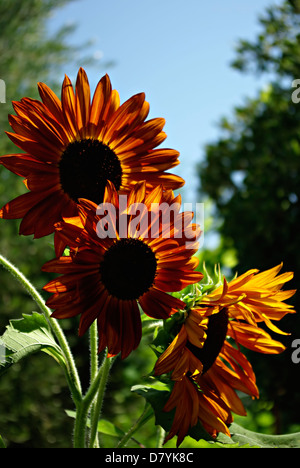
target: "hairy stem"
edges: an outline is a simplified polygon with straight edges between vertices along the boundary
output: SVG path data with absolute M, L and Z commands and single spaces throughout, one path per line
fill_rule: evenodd
M 145 408 L 142 414 L 139 418 L 133 425 L 130 429 L 123 437 L 119 442 L 117 446 L 117 448 L 121 448 L 125 447 L 130 438 L 132 438 L 133 434 L 149 420 L 153 415 L 153 411 L 150 405 L 146 404 Z
M 61 328 L 56 320 L 51 317 L 51 311 L 46 305 L 42 297 L 26 277 L 9 261 L 0 254 L 0 264 L 11 273 L 30 295 L 36 303 L 50 324 L 51 328 L 57 339 L 64 355 L 67 368 L 67 378 L 73 398 L 75 403 L 81 400 L 82 396 L 81 385 L 76 366 L 69 345 Z
M 97 429 L 98 423 L 102 409 L 104 396 L 108 378 L 110 370 L 115 359 L 116 358 L 108 358 L 105 355 L 103 364 L 101 368 L 102 372 L 95 404 L 93 410 L 91 418 L 91 423 L 90 444 L 90 448 L 95 448 L 96 444 Z

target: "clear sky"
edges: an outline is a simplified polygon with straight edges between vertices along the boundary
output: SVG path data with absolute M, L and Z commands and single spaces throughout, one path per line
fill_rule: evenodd
M 195 175 L 195 166 L 203 156 L 203 146 L 220 135 L 216 124 L 222 116 L 229 116 L 234 106 L 241 104 L 245 97 L 253 97 L 266 81 L 266 77 L 262 79 L 237 72 L 230 67 L 230 61 L 235 57 L 234 48 L 238 39 L 254 39 L 259 30 L 258 19 L 268 5 L 283 3 L 277 0 L 94 0 L 76 0 L 55 13 L 49 24 L 50 32 L 64 24 L 77 24 L 76 32 L 71 37 L 72 44 L 81 44 L 89 39 L 93 41 L 89 50 L 99 61 L 99 66 L 86 67 L 92 89 L 106 71 L 110 76 L 113 87 L 119 91 L 122 102 L 134 94 L 144 91 L 150 104 L 150 117 L 164 117 L 166 121 L 165 130 L 168 136 L 163 146 L 178 149 L 181 163 L 174 171 L 186 179 L 183 195 L 186 202 L 201 202 L 197 197 L 198 180 Z M 64 72 L 75 80 L 76 70 L 68 63 Z M 111 61 L 116 62 L 112 68 L 105 68 L 104 63 Z

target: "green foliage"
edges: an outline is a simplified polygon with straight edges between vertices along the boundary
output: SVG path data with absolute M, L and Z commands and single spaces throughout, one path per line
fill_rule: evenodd
M 299 15 L 300 11 L 300 4 L 299 0 L 292 0 L 288 1 L 283 1 L 281 5 L 276 6 L 272 5 L 259 17 L 259 21 L 262 31 L 257 37 L 256 41 L 252 42 L 244 40 L 240 40 L 236 49 L 237 56 L 232 65 L 237 69 L 243 71 L 260 72 L 272 72 L 276 74 L 277 80 L 284 77 L 297 78 L 300 65 L 300 38 L 299 33 L 300 19 Z
M 8 123 L 8 114 L 14 113 L 11 102 L 26 96 L 33 98 L 38 98 L 37 81 L 44 81 L 58 91 L 63 77 L 62 64 L 71 63 L 75 56 L 75 49 L 66 45 L 66 39 L 73 30 L 71 27 L 63 28 L 52 37 L 47 34 L 47 21 L 55 9 L 65 5 L 70 0 L 29 0 L 25 2 L 20 0 L 0 0 L 0 78 L 4 80 L 6 85 L 6 103 L 0 103 L 0 154 L 13 153 L 19 153 L 18 148 L 13 145 L 5 133 L 11 129 Z M 24 274 L 29 276 L 38 288 L 42 287 L 48 277 L 39 270 L 44 263 L 53 256 L 53 247 L 52 239 L 42 239 L 38 242 L 34 242 L 31 236 L 20 238 L 18 234 L 20 220 L 0 220 L 1 233 L 0 244 L 0 252 L 8 257 L 17 264 Z M 17 316 L 24 298 L 24 293 L 0 271 L 0 277 L 2 288 L 0 324 L 0 330 L 5 324 L 8 317 Z M 27 191 L 21 178 L 0 167 L 0 207 L 6 203 Z M 30 313 L 33 305 L 26 301 L 21 311 Z
M 1 436 L 0 437 L 0 448 L 6 448 L 5 444 Z
M 199 422 L 198 424 L 189 430 L 188 435 L 197 442 L 193 447 L 204 448 L 269 448 L 300 448 L 300 432 L 288 435 L 276 436 L 258 433 L 250 431 L 235 423 L 233 423 L 229 426 L 231 438 L 220 433 L 215 441 L 203 428 Z M 175 410 L 168 412 L 164 412 L 163 408 L 167 401 L 169 396 L 169 391 L 147 386 L 138 385 L 132 388 L 133 391 L 145 398 L 152 407 L 155 414 L 155 424 L 162 426 L 168 432 L 171 427 Z
M 251 268 L 267 269 L 283 262 L 283 271 L 294 271 L 296 278 L 286 286 L 290 289 L 299 289 L 300 261 L 298 234 L 300 227 L 300 147 L 299 143 L 300 121 L 300 106 L 292 100 L 292 81 L 300 77 L 300 10 L 298 1 L 290 1 L 278 6 L 271 6 L 260 18 L 261 31 L 253 41 L 240 40 L 237 49 L 237 56 L 232 66 L 243 72 L 253 71 L 270 73 L 270 86 L 260 91 L 256 97 L 235 108 L 232 117 L 222 119 L 220 126 L 221 137 L 206 146 L 204 160 L 198 167 L 201 193 L 212 200 L 219 223 L 222 251 L 234 251 L 237 260 L 233 270 L 240 274 Z M 288 432 L 289 424 L 299 422 L 299 393 L 295 392 L 295 374 L 297 370 L 291 359 L 291 343 L 300 333 L 300 313 L 283 318 L 279 327 L 292 334 L 281 339 L 287 348 L 283 355 L 275 357 L 250 355 L 261 392 L 261 397 L 271 401 L 274 418 L 273 431 Z M 300 311 L 299 293 L 289 301 Z
M 168 412 L 163 411 L 163 407 L 164 407 L 170 395 L 170 391 L 166 390 L 160 390 L 154 387 L 138 385 L 132 388 L 132 392 L 133 391 L 142 396 L 150 403 L 154 411 L 155 415 L 155 424 L 162 426 L 164 430 L 168 432 L 171 428 L 173 419 L 174 418 L 175 410 Z M 212 437 L 204 430 L 199 422 L 195 427 L 191 428 L 188 433 L 193 439 L 198 440 L 202 439 L 208 441 L 213 441 Z
M 296 433 L 287 435 L 279 435 L 279 436 L 263 434 L 250 431 L 235 423 L 231 423 L 230 428 L 231 436 L 233 441 L 243 445 L 244 443 L 249 444 L 250 447 L 269 448 L 300 448 L 300 432 Z M 218 440 L 222 440 L 222 435 L 219 435 Z
M 51 332 L 51 328 L 43 315 L 36 313 L 30 315 L 24 315 L 22 319 L 12 320 L 0 340 L 0 344 L 6 348 L 5 358 L 1 362 L 1 374 L 11 366 L 17 364 L 19 360 L 39 351 L 43 351 L 50 355 L 57 361 L 64 366 L 65 364 L 61 349 L 57 344 Z M 198 443 L 192 447 L 211 448 L 254 448 L 258 447 L 271 448 L 285 448 L 300 447 L 300 433 L 282 436 L 271 436 L 250 431 L 236 424 L 230 425 L 231 439 L 221 433 L 215 441 L 199 424 L 189 430 L 188 436 Z M 156 382 L 149 386 L 137 385 L 132 388 L 133 392 L 145 398 L 150 405 L 155 415 L 155 424 L 160 426 L 166 431 L 170 430 L 175 412 L 164 412 L 163 408 L 169 396 L 170 388 L 162 383 Z M 101 434 L 116 438 L 119 442 L 132 440 L 133 445 L 144 446 L 129 433 L 127 437 L 125 432 L 110 421 L 102 419 L 98 423 L 97 431 Z M 146 410 L 134 428 L 133 436 L 140 425 L 144 424 L 152 415 L 152 411 Z M 71 417 L 75 418 L 75 412 L 69 410 L 65 412 Z M 1 437 L 0 444 L 1 448 L 6 447 Z
M 247 267 L 251 256 L 251 266 L 265 268 L 264 259 L 272 265 L 283 258 L 291 270 L 299 271 L 299 258 L 290 232 L 297 232 L 299 215 L 299 118 L 296 106 L 290 100 L 291 89 L 281 81 L 244 106 L 238 109 L 232 122 L 224 118 L 222 126 L 227 136 L 217 144 L 207 146 L 207 163 L 201 168 L 202 188 L 215 201 L 219 214 L 231 222 L 221 225 L 222 249 L 203 258 L 210 265 L 226 260 L 226 267 L 236 266 L 237 260 L 244 271 Z M 48 323 L 44 317 L 32 311 L 32 302 L 6 272 L 0 270 L 1 290 L 0 313 L 1 349 L 5 348 L 5 355 L 1 357 L 1 371 L 7 371 L 0 381 L 0 447 L 28 447 L 33 448 L 70 447 L 73 425 L 65 410 L 71 403 L 63 373 L 65 363 L 60 348 L 55 341 Z M 12 112 L 11 101 L 27 96 L 38 98 L 36 81 L 44 81 L 58 92 L 61 81 L 61 65 L 70 63 L 75 51 L 64 43 L 73 28 L 64 28 L 53 37 L 46 34 L 46 22 L 54 9 L 66 4 L 69 0 L 0 0 L 0 78 L 6 80 L 7 104 L 0 104 L 0 154 L 17 151 L 4 134 L 8 129 L 7 114 Z M 163 387 L 135 387 L 132 393 L 129 389 L 140 380 L 141 375 L 150 375 L 154 359 L 152 350 L 147 348 L 147 335 L 142 346 L 125 361 L 116 361 L 111 377 L 103 417 L 97 426 L 103 440 L 108 437 L 108 446 L 113 446 L 112 439 L 121 440 L 130 428 L 133 420 L 137 420 L 144 409 L 144 397 L 155 412 L 157 423 L 168 429 L 172 415 L 162 412 L 162 406 L 167 394 Z M 299 17 L 290 0 L 277 10 L 270 10 L 266 19 L 262 23 L 266 30 L 255 45 L 242 42 L 235 67 L 245 71 L 250 60 L 257 61 L 259 70 L 273 70 L 282 78 L 297 77 L 299 56 L 297 28 L 299 24 Z M 39 289 L 47 282 L 48 276 L 40 271 L 41 266 L 54 255 L 52 239 L 18 238 L 18 221 L 1 221 L 0 252 L 8 256 Z M 217 442 L 212 443 L 199 425 L 193 430 L 181 446 L 213 448 L 227 447 L 269 446 L 271 441 L 232 424 L 233 440 L 219 438 Z M 290 398 L 292 386 L 286 384 L 284 373 L 289 374 L 288 365 L 278 374 L 278 357 L 272 366 L 258 368 L 264 394 L 275 400 L 279 391 L 288 396 L 288 404 L 293 410 L 298 398 Z M 89 358 L 86 338 L 77 339 L 76 321 L 65 320 L 63 325 L 68 333 L 85 385 L 89 383 Z M 20 178 L 0 168 L 0 206 L 26 191 Z M 138 441 L 130 436 L 127 446 L 155 446 L 157 435 L 151 420 L 138 430 Z M 299 435 L 295 434 L 286 438 L 272 439 L 273 446 L 299 446 Z M 169 331 L 156 336 L 156 345 L 170 337 Z M 268 393 L 268 384 L 272 386 L 273 393 Z M 176 442 L 170 441 L 167 445 L 173 447 Z M 151 413 L 147 412 L 143 417 L 147 419 Z M 263 205 L 260 199 L 265 193 Z
M 209 448 L 261 448 L 300 448 L 300 432 L 288 435 L 276 436 L 263 434 L 250 431 L 235 423 L 230 424 L 231 438 L 220 433 L 215 441 L 203 428 L 199 422 L 189 430 L 188 435 L 193 439 L 198 442 L 194 447 Z M 146 399 L 152 407 L 155 414 L 155 423 L 162 426 L 168 432 L 171 427 L 175 410 L 168 412 L 164 412 L 163 408 L 167 401 L 169 396 L 169 391 L 159 389 L 154 386 L 144 386 L 140 385 L 134 387 L 132 390 Z
M 59 346 L 58 346 L 52 333 L 49 324 L 44 316 L 35 312 L 31 315 L 26 315 L 24 314 L 22 319 L 11 320 L 4 334 L 0 339 L 0 344 L 5 350 L 1 357 L 0 368 L 0 376 L 12 365 L 31 354 L 39 351 L 43 351 L 51 356 L 62 365 L 65 366 L 64 356 Z
M 70 0 L 0 0 L 0 79 L 4 80 L 6 85 L 6 103 L 0 103 L 0 154 L 15 153 L 20 152 L 10 141 L 4 131 L 11 131 L 8 121 L 8 114 L 14 113 L 11 102 L 25 97 L 38 98 L 37 81 L 44 81 L 59 94 L 61 83 L 67 68 L 90 63 L 89 58 L 82 55 L 89 44 L 83 44 L 81 50 L 66 44 L 75 27 L 64 27 L 51 36 L 47 33 L 47 21 L 55 10 L 70 2 Z M 65 402 L 70 398 L 62 369 L 50 358 L 39 353 L 12 366 L 0 381 L 0 432 L 8 448 L 15 447 L 69 447 L 73 427 L 66 415 L 61 416 Z M 54 256 L 52 238 L 33 240 L 31 236 L 21 238 L 18 233 L 20 220 L 0 220 L 0 253 L 6 255 L 33 283 L 39 291 L 49 279 L 49 275 L 41 271 L 41 266 Z M 4 333 L 6 326 L 10 319 L 19 318 L 24 314 L 31 314 L 35 305 L 20 285 L 4 270 L 0 268 L 1 295 L 0 302 L 0 334 Z M 0 207 L 17 196 L 27 191 L 21 178 L 0 167 Z M 76 324 L 65 321 L 64 329 L 70 329 L 71 341 L 75 354 L 79 353 Z M 84 367 L 84 359 L 79 355 L 78 365 Z M 81 340 L 82 346 L 87 340 Z
M 123 431 L 117 427 L 112 423 L 109 421 L 102 419 L 98 422 L 98 426 L 97 429 L 99 433 L 108 435 L 112 437 L 116 437 L 121 438 L 125 435 L 124 431 Z M 66 410 L 66 414 L 70 417 L 74 419 L 75 419 L 76 415 L 76 411 Z M 90 422 L 88 419 L 88 426 L 90 426 Z

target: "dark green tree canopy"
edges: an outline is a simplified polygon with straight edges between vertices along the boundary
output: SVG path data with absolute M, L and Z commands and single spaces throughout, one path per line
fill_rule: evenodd
M 262 90 L 255 99 L 250 99 L 242 106 L 235 108 L 232 118 L 223 118 L 220 125 L 222 135 L 219 140 L 206 146 L 204 160 L 198 167 L 201 193 L 208 195 L 215 203 L 218 215 L 223 221 L 220 230 L 226 246 L 234 246 L 237 250 L 239 262 L 243 269 L 255 266 L 261 269 L 283 261 L 287 267 L 299 272 L 300 258 L 297 254 L 297 242 L 300 219 L 299 214 L 300 183 L 300 105 L 292 101 L 292 93 L 296 90 L 291 86 L 294 79 L 300 78 L 300 15 L 288 1 L 281 6 L 270 8 L 261 20 L 264 30 L 253 44 L 242 40 L 237 50 L 237 59 L 233 65 L 244 71 L 253 65 L 260 71 L 272 71 L 272 80 L 268 89 Z M 298 50 L 295 55 L 291 52 Z
M 295 77 L 299 71 L 300 63 L 300 4 L 299 0 L 291 0 L 283 2 L 281 6 L 270 6 L 263 14 L 259 16 L 259 21 L 262 31 L 257 37 L 255 41 L 251 42 L 244 40 L 240 40 L 236 49 L 237 55 L 236 59 L 232 63 L 233 67 L 244 72 L 271 72 L 276 74 L 276 80 L 286 77 L 291 78 Z
M 69 45 L 67 40 L 75 27 L 64 27 L 51 36 L 48 32 L 47 23 L 50 16 L 71 0 L 0 0 L 0 79 L 4 80 L 6 87 L 6 103 L 0 102 L 0 154 L 18 153 L 18 148 L 11 143 L 5 132 L 11 130 L 8 121 L 8 114 L 14 114 L 11 101 L 19 100 L 23 97 L 38 98 L 37 81 L 44 81 L 59 94 L 62 80 L 67 67 L 86 64 L 87 44 L 83 44 L 81 51 Z M 25 361 L 21 368 L 17 368 L 7 374 L 6 378 L 0 381 L 0 415 L 1 422 L 0 433 L 5 435 L 9 441 L 9 447 L 41 447 L 45 444 L 66 447 L 69 439 L 65 434 L 72 430 L 67 418 L 64 414 L 64 406 L 60 412 L 56 410 L 62 403 L 56 397 L 58 393 L 62 395 L 65 390 L 65 383 L 61 371 L 38 356 L 34 356 L 33 362 Z M 39 267 L 53 255 L 52 239 L 41 239 L 37 243 L 30 237 L 22 237 L 18 235 L 20 221 L 0 219 L 0 252 L 16 264 L 24 274 L 28 275 L 37 288 L 41 288 L 46 280 Z M 24 313 L 31 313 L 35 306 L 27 296 L 24 290 L 1 268 L 0 273 L 1 296 L 0 305 L 0 332 L 4 331 L 8 321 L 14 317 L 19 317 Z M 1 207 L 10 200 L 27 191 L 21 179 L 0 166 L 0 203 Z M 35 396 L 34 402 L 29 405 L 33 392 Z M 48 440 L 44 439 L 46 431 L 50 434 Z M 45 405 L 45 399 L 51 401 L 51 405 Z
M 294 271 L 295 277 L 286 287 L 299 290 L 300 268 L 299 236 L 300 228 L 300 105 L 291 95 L 298 89 L 293 87 L 293 81 L 300 78 L 300 10 L 298 1 L 286 1 L 280 6 L 270 7 L 260 19 L 262 31 L 253 42 L 241 40 L 237 48 L 237 56 L 232 65 L 242 72 L 267 73 L 271 80 L 268 88 L 260 91 L 255 99 L 249 99 L 242 105 L 234 109 L 232 117 L 220 120 L 220 138 L 206 146 L 203 159 L 198 166 L 200 193 L 213 201 L 219 226 L 222 249 L 235 249 L 238 262 L 236 269 L 240 274 L 251 268 L 266 269 L 283 262 L 283 271 Z M 281 431 L 288 430 L 287 422 L 299 422 L 299 398 L 295 393 L 295 374 L 298 370 L 291 360 L 291 342 L 300 337 L 300 297 L 298 292 L 291 300 L 298 313 L 282 320 L 282 328 L 292 334 L 279 339 L 287 346 L 286 352 L 274 360 L 259 356 L 253 359 L 255 369 L 259 369 L 259 386 L 266 398 L 272 401 L 273 409 L 276 414 L 277 429 Z

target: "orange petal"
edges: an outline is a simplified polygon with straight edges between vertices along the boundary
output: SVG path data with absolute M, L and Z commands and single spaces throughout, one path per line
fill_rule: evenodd
M 40 94 L 42 100 L 45 105 L 50 111 L 51 112 L 58 122 L 62 121 L 63 116 L 62 111 L 62 107 L 61 102 L 54 92 L 45 84 L 40 82 L 38 84 L 39 95 Z
M 65 78 L 62 86 L 61 97 L 62 107 L 65 118 L 65 123 L 68 127 L 69 133 L 74 139 L 78 133 L 78 128 L 76 120 L 76 102 L 75 95 L 71 80 L 65 74 Z
M 90 117 L 90 88 L 88 78 L 84 69 L 81 67 L 78 73 L 76 83 L 76 88 L 75 103 L 77 123 L 79 131 L 81 138 L 86 138 L 87 134 L 87 129 Z

